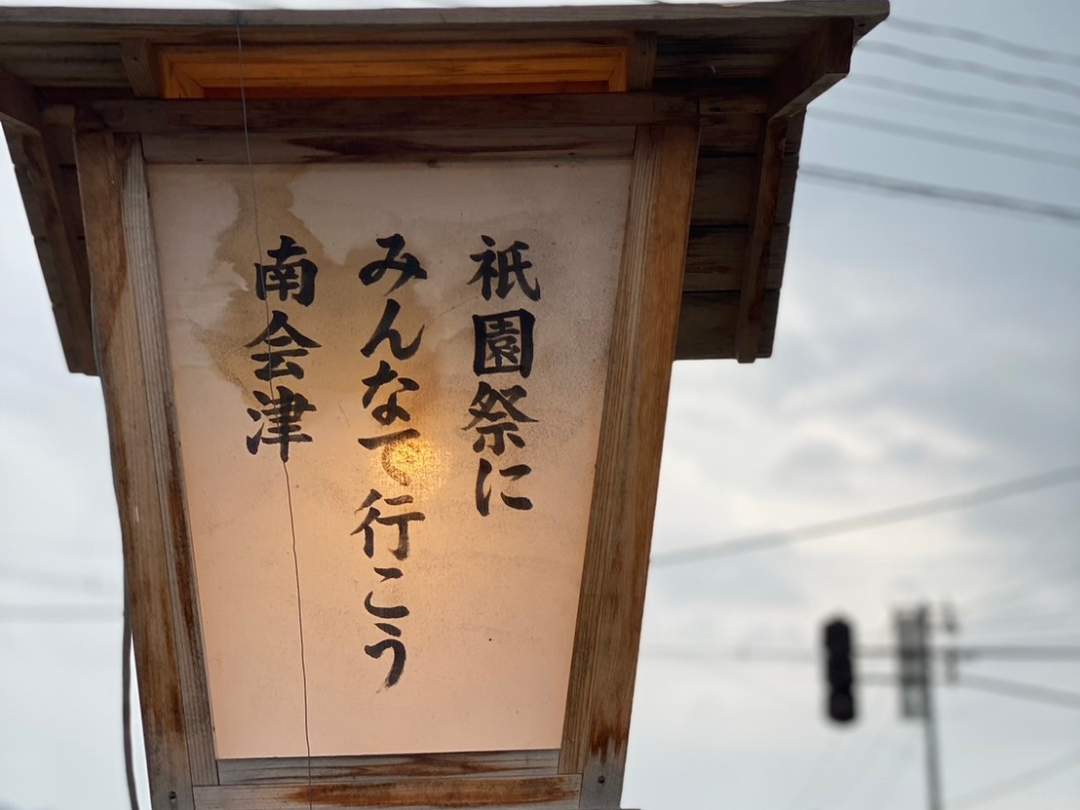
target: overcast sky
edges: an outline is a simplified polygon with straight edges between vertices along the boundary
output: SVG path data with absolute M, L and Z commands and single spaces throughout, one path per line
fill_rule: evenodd
M 1080 317 L 1080 226 L 822 185 L 808 176 L 799 181 L 774 358 L 745 367 L 730 361 L 682 362 L 675 366 L 654 544 L 657 553 L 854 515 L 1080 463 Z M 887 642 L 890 608 L 923 600 L 957 602 L 964 641 L 1080 643 L 1080 486 L 1074 484 L 1011 498 L 971 510 L 755 553 L 653 569 L 650 584 L 623 806 L 659 810 L 699 807 L 913 810 L 924 806 L 920 728 L 898 721 L 894 690 L 869 686 L 861 692 L 862 720 L 852 729 L 838 730 L 822 721 L 820 673 L 812 662 L 738 660 L 735 650 L 812 651 L 822 618 L 839 610 L 853 617 L 864 641 Z M 125 802 L 119 719 L 119 623 L 110 619 L 32 624 L 10 621 L 4 605 L 119 604 L 119 541 L 99 381 L 67 373 L 14 179 L 5 157 L 0 168 L 0 228 L 5 266 L 0 325 L 6 372 L 0 407 L 0 516 L 4 528 L 0 578 L 0 809 L 113 810 Z M 1080 712 L 976 691 L 962 684 L 939 691 L 947 806 L 1065 810 L 1080 804 Z M 802 161 L 1080 207 L 1076 170 L 847 127 L 810 112 Z M 1077 97 L 1009 86 L 961 73 L 916 66 L 881 53 L 856 52 L 853 78 L 813 106 L 1080 155 L 1076 127 L 972 112 L 892 95 L 856 82 L 860 75 L 879 76 L 1080 112 Z M 896 0 L 897 17 L 958 24 L 1039 46 L 1080 53 L 1080 19 L 1074 1 Z M 1016 59 L 990 49 L 922 36 L 885 24 L 869 38 L 1080 83 L 1080 68 Z M 1077 690 L 1080 665 L 983 662 L 961 671 Z M 1071 757 L 1078 765 L 984 804 L 978 791 Z M 296 3 L 146 3 L 227 7 L 302 6 Z M 873 661 L 867 669 L 888 672 L 889 661 Z

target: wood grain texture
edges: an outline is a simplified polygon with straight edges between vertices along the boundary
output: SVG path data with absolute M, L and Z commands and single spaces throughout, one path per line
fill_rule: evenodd
M 198 810 L 296 810 L 300 808 L 351 808 L 412 810 L 479 807 L 508 810 L 570 810 L 577 808 L 581 781 L 578 775 L 556 775 L 530 778 L 422 779 L 365 783 L 326 783 L 279 785 L 243 785 L 195 788 L 195 805 Z
M 77 137 L 79 171 L 91 269 L 95 344 L 106 403 L 116 492 L 120 515 L 147 754 L 154 808 L 192 808 L 191 782 L 216 783 L 217 779 L 186 521 L 162 306 L 142 158 L 137 143 L 121 141 L 108 133 L 85 133 Z
M 0 106 L 7 112 L 0 112 L 10 156 L 40 263 L 69 370 L 78 373 L 94 374 L 95 365 L 90 334 L 90 293 L 86 267 L 85 249 L 77 237 L 82 218 L 80 209 L 65 204 L 65 196 L 58 154 L 49 136 L 52 128 L 38 113 L 31 88 L 16 79 L 0 72 Z
M 582 809 L 617 808 L 620 802 L 671 367 L 674 356 L 693 188 L 685 179 L 694 175 L 698 149 L 697 126 L 643 128 L 638 133 L 607 377 L 560 762 L 562 773 L 582 773 Z
M 386 130 L 378 132 L 327 131 L 288 135 L 268 133 L 254 134 L 250 139 L 252 162 L 262 164 L 363 162 L 370 161 L 450 161 L 519 158 L 529 159 L 575 157 L 628 157 L 633 151 L 634 127 L 568 127 L 563 128 L 475 130 Z M 247 158 L 246 146 L 242 138 L 231 132 L 143 136 L 147 162 L 154 163 L 244 164 Z
M 786 171 L 785 162 L 797 164 L 798 150 L 788 151 L 786 142 L 793 123 L 801 138 L 802 115 L 810 102 L 847 74 L 855 38 L 854 23 L 849 19 L 836 19 L 823 22 L 781 66 L 774 78 L 770 104 L 771 112 L 766 125 L 761 144 L 751 227 L 735 332 L 735 356 L 740 363 L 754 362 L 758 357 L 767 313 L 765 299 L 772 232 L 777 222 L 788 222 L 792 209 L 796 168 Z
M 265 132 L 378 131 L 390 129 L 520 129 L 571 126 L 635 126 L 666 123 L 694 123 L 699 115 L 696 98 L 652 93 L 604 93 L 588 94 L 414 98 L 251 100 L 247 105 L 248 128 L 251 133 Z M 192 100 L 179 104 L 173 101 L 137 100 L 129 101 L 103 101 L 91 105 L 107 129 L 119 132 L 153 133 L 212 132 L 241 132 L 243 125 L 239 104 L 231 100 Z
M 712 359 L 729 359 L 735 357 L 735 326 L 739 304 L 739 292 L 730 291 L 687 291 L 683 293 L 677 346 L 677 358 L 681 360 Z M 764 298 L 763 320 L 758 351 L 758 358 L 768 358 L 772 351 L 780 291 L 774 288 L 766 291 Z
M 161 30 L 176 26 L 197 29 L 190 33 L 200 35 L 199 27 L 233 27 L 236 23 L 253 28 L 337 28 L 350 26 L 376 28 L 441 28 L 443 37 L 449 37 L 455 28 L 571 24 L 611 24 L 647 27 L 664 23 L 683 23 L 690 29 L 713 22 L 720 24 L 740 20 L 819 19 L 837 17 L 858 17 L 863 25 L 873 25 L 886 17 L 889 7 L 889 0 L 783 0 L 769 3 L 678 4 L 652 4 L 570 7 L 508 7 L 417 9 L 372 9 L 345 11 L 310 11 L 258 10 L 254 11 L 61 8 L 0 8 L 0 22 L 16 24 L 95 26 L 106 30 L 97 33 L 107 36 L 117 28 L 128 26 L 148 26 Z
M 94 336 L 105 399 L 114 481 L 123 539 L 125 574 L 129 595 L 152 806 L 156 810 L 173 807 L 189 810 L 194 807 L 174 630 L 163 514 L 158 481 L 157 449 L 149 428 L 152 409 L 161 409 L 164 391 L 151 385 L 149 367 L 155 363 L 168 368 L 166 356 L 148 357 L 140 322 L 140 286 L 157 279 L 140 279 L 128 257 L 123 214 L 124 176 L 129 147 L 106 132 L 78 136 L 77 145 L 84 214 L 89 225 L 88 242 L 94 312 Z
M 739 290 L 746 261 L 746 252 L 749 240 L 749 228 L 741 225 L 727 226 L 703 226 L 692 222 L 687 253 L 684 292 Z M 766 266 L 766 289 L 778 289 L 782 283 L 784 255 L 789 234 L 788 225 L 778 225 L 773 228 Z
M 640 32 L 633 36 L 628 58 L 627 73 L 627 89 L 635 91 L 647 91 L 652 89 L 656 68 L 657 38 L 653 32 Z
M 531 751 L 459 752 L 406 755 L 314 757 L 311 761 L 311 776 L 314 781 L 363 782 L 384 782 L 390 778 L 416 778 L 449 777 L 474 778 L 552 776 L 558 773 L 559 750 L 535 750 Z M 307 783 L 309 762 L 305 757 L 218 760 L 221 785 Z
M 581 92 L 623 92 L 627 86 L 628 43 L 625 36 L 616 41 L 494 42 L 422 44 L 283 45 L 246 47 L 242 66 L 236 57 L 236 46 L 165 46 L 159 50 L 165 98 L 237 98 L 242 83 L 249 98 L 312 97 L 362 98 L 396 96 Z
M 740 286 L 741 292 L 735 334 L 735 357 L 741 364 L 757 360 L 760 335 L 765 313 L 764 293 L 766 288 L 766 259 L 779 199 L 785 140 L 788 122 L 786 118 L 776 117 L 769 120 L 763 140 L 759 173 L 745 267 Z
M 123 200 L 124 228 L 129 269 L 132 275 L 148 393 L 156 398 L 149 409 L 149 437 L 152 442 L 172 610 L 180 685 L 183 699 L 192 782 L 196 785 L 217 783 L 216 760 L 202 642 L 194 563 L 187 518 L 175 407 L 151 213 L 141 146 L 135 143 L 125 165 Z
M 147 39 L 137 39 L 127 38 L 121 41 L 121 58 L 125 74 L 135 96 L 147 98 L 156 98 L 161 96 L 162 83 L 155 48 Z
M 7 130 L 22 134 L 37 133 L 40 128 L 40 115 L 32 86 L 4 70 L 0 70 L 0 121 Z
M 850 58 L 856 40 L 854 22 L 850 19 L 833 19 L 820 24 L 783 63 L 773 78 L 771 114 L 778 117 L 788 117 L 805 111 L 808 104 L 847 75 L 850 69 Z

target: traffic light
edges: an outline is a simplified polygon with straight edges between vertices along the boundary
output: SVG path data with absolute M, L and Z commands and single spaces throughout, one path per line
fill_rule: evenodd
M 850 723 L 856 718 L 855 685 L 855 676 L 853 654 L 853 634 L 851 626 L 846 620 L 838 618 L 825 623 L 823 637 L 825 652 L 825 671 L 828 691 L 827 704 L 827 716 L 836 723 Z

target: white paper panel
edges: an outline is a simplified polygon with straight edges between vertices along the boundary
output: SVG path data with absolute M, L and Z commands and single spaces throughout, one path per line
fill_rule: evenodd
M 299 570 L 312 755 L 553 748 L 560 742 L 629 178 L 629 162 L 623 160 L 551 163 L 511 161 L 446 165 L 259 166 L 256 171 L 259 247 L 247 167 L 154 166 L 150 170 L 151 197 L 163 286 L 218 753 L 224 758 L 304 755 L 306 751 L 292 524 Z M 522 309 L 535 316 L 533 368 L 527 380 L 515 372 L 475 375 L 473 316 Z M 534 421 L 518 423 L 525 446 L 475 452 L 468 410 L 482 381 L 501 391 L 520 384 L 528 393 L 515 406 Z M 285 466 L 278 445 L 261 443 L 252 455 L 245 440 L 267 421 L 249 417 L 257 391 L 281 395 L 280 385 L 306 397 L 317 410 L 303 414 L 298 428 L 313 441 L 291 444 Z M 255 262 L 269 263 L 283 233 L 294 239 L 317 269 L 313 302 L 257 297 Z M 305 375 L 276 377 L 273 390 L 255 375 L 264 346 L 244 347 L 266 328 L 268 309 L 284 312 L 291 327 L 321 345 L 293 358 Z M 486 234 L 503 250 L 520 239 L 528 284 L 539 284 L 541 298 L 532 302 L 518 285 L 485 301 L 475 275 Z M 411 505 L 374 504 L 384 517 L 415 510 L 426 520 L 409 524 L 409 557 L 395 560 L 396 526 L 375 524 L 374 558 L 364 554 L 361 504 L 373 488 L 387 498 L 411 494 Z M 429 275 L 390 292 L 398 270 L 365 287 L 360 269 L 387 256 L 375 239 L 398 233 Z M 364 408 L 364 382 L 382 359 L 421 387 L 398 395 L 411 420 L 382 428 L 371 414 L 399 385 L 387 385 Z M 399 682 L 385 687 L 393 652 L 374 659 L 364 649 L 388 638 L 363 605 L 370 592 L 375 606 L 407 606 L 408 617 L 382 620 L 400 629 L 407 656 Z M 367 358 L 361 353 L 391 298 L 402 307 L 393 324 L 407 343 L 424 326 L 420 347 L 409 360 L 396 359 L 385 341 Z M 357 441 L 409 427 L 421 436 L 387 460 L 402 482 L 388 475 L 380 451 L 364 449 Z M 480 457 L 492 461 L 490 515 L 480 516 L 474 494 Z M 532 499 L 531 511 L 511 509 L 499 492 Z M 498 471 L 522 463 L 533 471 L 515 482 Z M 402 577 L 381 582 L 374 566 L 400 568 Z

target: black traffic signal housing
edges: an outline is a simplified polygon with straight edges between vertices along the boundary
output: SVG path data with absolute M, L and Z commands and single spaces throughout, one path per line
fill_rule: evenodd
M 823 637 L 825 657 L 825 672 L 828 691 L 826 709 L 828 717 L 836 723 L 851 723 L 856 717 L 855 678 L 853 631 L 851 624 L 843 618 L 836 618 L 824 624 Z

